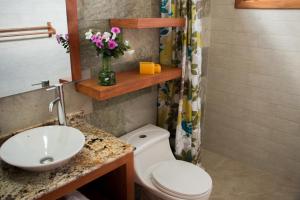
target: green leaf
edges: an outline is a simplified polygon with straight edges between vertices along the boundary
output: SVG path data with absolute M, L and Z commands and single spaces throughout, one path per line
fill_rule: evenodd
M 198 68 L 198 64 L 191 64 L 191 69 L 197 69 Z
M 185 160 L 189 162 L 192 162 L 193 158 L 191 150 L 188 150 L 186 153 L 186 155 Z
M 197 95 L 196 95 L 192 97 L 192 101 L 196 101 L 198 97 Z
M 199 113 L 197 111 L 192 111 L 192 116 L 194 117 Z
M 192 38 L 197 38 L 197 32 L 193 32 L 192 34 Z
M 197 71 L 192 69 L 191 71 L 192 75 L 197 75 L 198 74 Z

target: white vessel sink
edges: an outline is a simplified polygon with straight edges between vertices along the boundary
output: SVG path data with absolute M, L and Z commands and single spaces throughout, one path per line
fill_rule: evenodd
M 9 139 L 1 146 L 0 151 L 0 156 L 2 160 L 11 165 L 22 168 L 26 170 L 35 171 L 45 171 L 53 169 L 61 166 L 65 164 L 82 149 L 85 143 L 85 138 L 83 134 L 77 129 L 65 126 L 46 126 L 25 131 L 14 136 Z

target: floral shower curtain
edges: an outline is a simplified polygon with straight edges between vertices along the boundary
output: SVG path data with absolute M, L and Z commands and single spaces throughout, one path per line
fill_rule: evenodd
M 202 54 L 201 31 L 201 18 L 202 0 L 161 0 L 161 17 L 184 17 L 186 20 L 186 25 L 184 29 L 180 28 L 164 28 L 160 30 L 160 63 L 167 65 L 171 65 L 182 68 L 182 77 L 181 81 L 170 81 L 160 85 L 158 101 L 158 122 L 159 126 L 168 129 L 171 133 L 175 134 L 175 155 L 180 159 L 191 162 L 200 166 L 201 125 L 200 127 L 201 115 L 201 105 L 200 90 L 201 72 Z

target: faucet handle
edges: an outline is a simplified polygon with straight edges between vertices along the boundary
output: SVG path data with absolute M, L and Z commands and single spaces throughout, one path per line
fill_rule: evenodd
M 41 88 L 49 87 L 50 83 L 50 81 L 48 80 L 44 80 L 39 83 L 32 84 L 32 86 L 40 85 L 43 87 Z
M 60 83 L 57 84 L 54 84 L 54 85 L 46 89 L 48 91 L 54 90 L 55 89 L 60 88 L 64 85 Z
M 52 86 L 48 88 L 47 87 L 46 91 L 50 91 L 56 89 L 56 86 Z

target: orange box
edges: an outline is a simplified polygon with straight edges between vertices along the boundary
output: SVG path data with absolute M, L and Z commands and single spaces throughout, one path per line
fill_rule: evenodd
M 155 64 L 155 73 L 160 73 L 161 71 L 161 65 L 159 64 Z
M 156 64 L 152 62 L 140 62 L 140 74 L 146 74 L 150 75 L 148 74 L 152 75 L 156 73 L 160 73 L 161 71 L 161 66 L 158 64 Z

